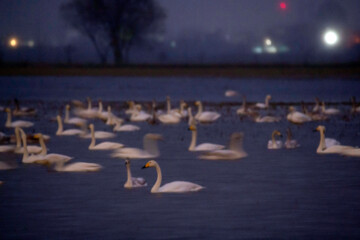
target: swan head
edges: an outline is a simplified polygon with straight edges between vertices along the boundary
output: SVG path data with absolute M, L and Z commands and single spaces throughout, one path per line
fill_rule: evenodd
M 142 169 L 152 167 L 156 167 L 157 164 L 155 160 L 151 160 L 147 162 L 142 168 Z
M 321 125 L 320 125 L 315 129 L 315 131 L 324 132 L 324 134 L 326 129 L 325 126 Z
M 94 129 L 94 124 L 90 123 L 92 124 L 89 124 L 89 129 Z
M 62 120 L 60 115 L 57 115 L 56 118 L 59 122 L 60 121 Z
M 276 130 L 274 130 L 272 134 L 273 136 L 277 136 L 275 135 L 282 137 L 282 135 L 280 131 Z
M 188 130 L 192 131 L 196 131 L 197 129 L 195 125 L 191 124 L 188 129 Z
M 36 133 L 38 134 L 34 134 L 33 137 L 35 139 L 39 139 L 43 136 L 42 135 L 41 133 Z
M 201 105 L 201 102 L 200 101 L 196 101 L 195 104 L 197 106 Z
M 269 100 L 273 97 L 271 95 L 267 95 L 266 98 L 267 99 Z
M 10 113 L 11 112 L 10 108 L 5 108 L 5 112 Z
M 67 111 L 68 110 L 70 109 L 70 105 L 68 104 L 65 106 Z
M 126 166 L 130 165 L 130 160 L 129 159 L 125 159 L 125 164 Z
M 294 106 L 290 106 L 289 109 L 289 111 L 290 113 L 295 111 L 296 110 Z

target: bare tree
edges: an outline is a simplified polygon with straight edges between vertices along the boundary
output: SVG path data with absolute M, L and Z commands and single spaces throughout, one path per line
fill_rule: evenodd
M 155 34 L 160 32 L 163 26 L 162 23 L 165 18 L 165 14 L 162 8 L 153 0 L 71 0 L 61 6 L 61 11 L 63 18 L 75 29 L 90 39 L 93 44 L 102 63 L 106 63 L 109 50 L 111 50 L 113 54 L 115 64 L 120 64 L 124 62 L 132 46 L 136 43 L 142 43 L 149 34 Z

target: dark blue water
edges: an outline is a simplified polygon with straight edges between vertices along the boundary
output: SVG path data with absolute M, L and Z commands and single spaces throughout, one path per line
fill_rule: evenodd
M 315 153 L 319 140 L 319 134 L 311 132 L 319 123 L 327 127 L 326 136 L 338 139 L 343 144 L 360 146 L 360 116 L 349 115 L 350 105 L 344 104 L 353 95 L 359 98 L 360 83 L 356 80 L 342 79 L 312 80 L 252 80 L 201 78 L 106 78 L 1 77 L 0 82 L 0 106 L 13 106 L 10 100 L 16 96 L 23 105 L 38 108 L 38 116 L 24 118 L 34 122 L 35 126 L 26 132 L 42 132 L 53 136 L 47 145 L 51 152 L 66 154 L 74 157 L 73 162 L 81 161 L 99 163 L 104 167 L 101 171 L 93 173 L 60 173 L 51 171 L 43 166 L 21 164 L 21 155 L 0 153 L 0 161 L 10 162 L 19 166 L 14 170 L 0 171 L 0 180 L 4 182 L 0 189 L 0 239 L 240 239 L 244 238 L 339 239 L 358 239 L 360 235 L 360 158 L 352 158 L 334 155 L 319 155 Z M 203 191 L 187 194 L 151 194 L 150 189 L 156 179 L 155 169 L 141 169 L 146 160 L 132 160 L 132 175 L 144 177 L 150 185 L 145 188 L 128 190 L 123 188 L 126 178 L 124 160 L 109 158 L 109 151 L 88 151 L 89 140 L 72 137 L 55 137 L 56 123 L 49 120 L 72 99 L 84 100 L 87 96 L 104 99 L 105 105 L 112 104 L 115 114 L 124 117 L 123 101 L 131 99 L 138 101 L 149 101 L 155 98 L 163 103 L 166 95 L 171 96 L 176 106 L 179 99 L 184 99 L 192 106 L 196 99 L 213 103 L 205 109 L 217 110 L 223 115 L 215 124 L 198 126 L 198 143 L 207 142 L 227 144 L 229 136 L 234 131 L 245 132 L 244 147 L 249 156 L 241 160 L 229 161 L 209 161 L 197 159 L 197 155 L 186 150 L 191 142 L 186 120 L 174 126 L 139 124 L 141 131 L 130 133 L 118 133 L 112 141 L 118 141 L 132 147 L 142 147 L 142 135 L 151 132 L 163 134 L 165 140 L 159 144 L 161 155 L 157 160 L 162 168 L 164 183 L 176 180 L 184 180 L 197 183 L 207 187 Z M 249 101 L 262 101 L 266 94 L 271 93 L 275 102 L 311 102 L 317 96 L 341 109 L 343 113 L 323 122 L 312 122 L 299 126 L 288 123 L 285 118 L 287 106 L 280 105 L 266 113 L 281 116 L 282 120 L 278 123 L 258 124 L 247 118 L 241 119 L 234 113 L 241 104 L 240 98 L 224 98 L 224 91 L 228 89 L 233 89 L 248 96 Z M 289 125 L 301 147 L 293 150 L 266 150 L 267 142 L 273 130 L 278 129 L 284 134 Z M 112 130 L 99 120 L 93 120 L 96 130 Z M 5 113 L 0 113 L 0 122 L 5 122 Z M 12 133 L 1 125 L 0 131 Z M 239 101 L 237 105 L 226 103 Z

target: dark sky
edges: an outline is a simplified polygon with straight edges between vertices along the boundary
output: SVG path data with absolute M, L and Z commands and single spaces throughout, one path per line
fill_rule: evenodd
M 220 31 L 229 38 L 235 38 L 245 33 L 251 33 L 257 36 L 265 35 L 265 31 L 271 27 L 282 25 L 290 25 L 299 24 L 310 21 L 315 16 L 319 5 L 327 0 L 283 0 L 287 3 L 288 9 L 282 12 L 279 8 L 280 0 L 157 0 L 163 6 L 167 13 L 165 39 L 169 40 L 178 38 L 187 33 L 197 32 L 201 34 Z M 53 46 L 61 46 L 79 38 L 78 34 L 66 27 L 65 23 L 59 14 L 59 6 L 65 0 L 0 0 L 0 12 L 1 16 L 0 25 L 0 36 L 4 44 L 10 36 L 16 36 L 24 40 L 34 40 L 36 45 L 37 42 L 47 43 Z M 337 1 L 346 13 L 348 27 L 356 31 L 360 30 L 360 0 L 341 0 Z

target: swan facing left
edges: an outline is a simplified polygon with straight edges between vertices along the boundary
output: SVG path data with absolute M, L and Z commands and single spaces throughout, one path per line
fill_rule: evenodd
M 158 163 L 154 160 L 151 160 L 145 164 L 142 168 L 146 168 L 153 167 L 156 169 L 157 173 L 157 179 L 151 190 L 151 193 L 179 193 L 194 192 L 202 190 L 204 187 L 198 184 L 192 183 L 193 182 L 181 181 L 174 181 L 161 186 L 162 180 L 162 174 L 161 169 Z

